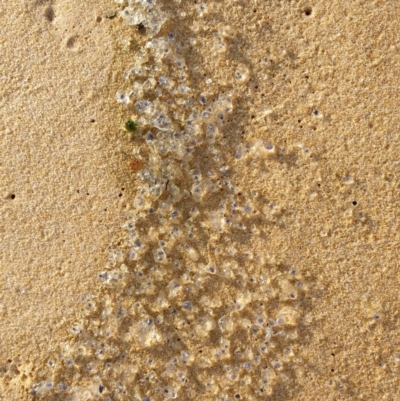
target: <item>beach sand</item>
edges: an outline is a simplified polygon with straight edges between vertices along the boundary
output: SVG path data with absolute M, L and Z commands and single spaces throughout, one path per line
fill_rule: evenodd
M 160 142 L 151 146 L 148 138 L 131 137 L 122 129 L 125 119 L 138 113 L 134 103 L 147 95 L 135 89 L 128 107 L 117 104 L 116 93 L 134 85 L 123 76 L 150 38 L 134 26 L 128 26 L 116 12 L 120 5 L 106 0 L 85 4 L 72 0 L 66 4 L 56 1 L 3 3 L 1 17 L 0 104 L 0 234 L 0 400 L 59 399 L 169 399 L 211 400 L 399 400 L 400 343 L 399 338 L 398 187 L 400 115 L 398 111 L 400 60 L 399 36 L 400 6 L 394 1 L 317 1 L 311 2 L 211 1 L 197 2 L 159 1 L 157 6 L 169 13 L 157 37 L 169 37 L 171 59 L 156 60 L 157 45 L 149 48 L 148 75 L 159 65 L 188 87 L 158 96 L 181 124 L 205 99 L 218 128 L 217 138 L 193 145 L 187 164 L 171 161 L 174 172 L 163 183 L 162 193 L 176 196 L 176 205 L 163 204 L 151 195 L 141 201 L 136 197 L 144 184 L 129 167 L 133 152 L 150 169 L 166 160 Z M 158 219 L 142 217 L 137 228 L 148 248 L 141 257 L 121 258 L 132 245 L 121 225 L 134 221 L 134 198 L 138 216 L 142 203 L 158 212 Z M 202 192 L 195 201 L 180 199 L 174 187 L 194 192 L 190 175 L 203 177 Z M 185 235 L 172 240 L 166 232 L 176 226 L 186 229 Z M 143 122 L 139 136 L 156 130 Z M 176 290 L 179 286 L 192 290 L 192 295 Z M 139 273 L 150 278 L 151 284 L 146 286 Z M 170 367 L 175 356 L 180 369 Z M 167 99 L 182 99 L 172 106 Z
M 0 334 L 1 371 L 0 400 L 21 400 L 27 397 L 20 387 L 29 381 L 29 370 L 40 366 L 54 347 L 69 336 L 67 328 L 78 317 L 82 296 L 96 290 L 96 274 L 107 257 L 107 248 L 111 240 L 117 240 L 122 222 L 122 214 L 130 188 L 130 179 L 123 150 L 121 128 L 123 117 L 115 100 L 119 61 L 116 57 L 118 31 L 114 20 L 105 17 L 115 11 L 115 4 L 106 1 L 92 2 L 83 8 L 81 2 L 29 2 L 3 2 L 1 16 L 1 73 L 0 117 L 1 256 L 0 301 L 1 323 Z

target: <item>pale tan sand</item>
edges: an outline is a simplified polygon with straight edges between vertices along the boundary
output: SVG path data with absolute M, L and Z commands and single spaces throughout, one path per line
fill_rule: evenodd
M 3 2 L 1 6 L 0 49 L 0 217 L 0 270 L 0 356 L 0 400 L 22 400 L 27 396 L 22 394 L 20 385 L 29 382 L 30 367 L 39 366 L 49 350 L 69 335 L 65 324 L 75 320 L 80 307 L 80 297 L 93 291 L 97 273 L 107 257 L 107 248 L 119 229 L 129 183 L 123 176 L 127 174 L 125 157 L 120 146 L 122 117 L 114 99 L 117 87 L 113 69 L 118 71 L 118 60 L 114 60 L 118 42 L 113 39 L 115 22 L 104 17 L 116 9 L 111 1 L 89 2 L 84 5 L 80 1 L 58 2 Z
M 248 192 L 255 189 L 260 195 L 254 202 L 265 215 L 258 225 L 268 239 L 266 246 L 262 235 L 253 248 L 264 247 L 269 270 L 284 273 L 294 268 L 306 287 L 294 304 L 300 316 L 291 344 L 293 355 L 278 376 L 270 397 L 259 396 L 253 399 L 284 400 L 399 400 L 398 389 L 400 384 L 399 303 L 400 279 L 398 261 L 399 234 L 399 87 L 400 65 L 399 46 L 400 8 L 396 1 L 261 2 L 256 0 L 208 2 L 204 18 L 177 18 L 166 26 L 179 34 L 197 38 L 197 43 L 185 55 L 195 90 L 201 90 L 210 77 L 209 92 L 215 95 L 227 88 L 238 87 L 229 133 L 236 142 L 225 151 L 233 156 L 240 142 L 248 144 L 260 139 L 285 149 L 280 155 L 259 159 L 249 156 L 237 161 L 230 159 L 230 171 L 236 184 Z M 119 20 L 103 19 L 115 6 L 110 2 L 90 5 L 95 8 L 84 16 L 80 3 L 71 1 L 67 6 L 54 2 L 55 21 L 47 22 L 44 13 L 50 2 L 28 6 L 3 5 L 1 36 L 1 148 L 1 290 L 1 387 L 4 400 L 25 400 L 32 382 L 45 379 L 50 369 L 45 363 L 62 342 L 72 342 L 68 329 L 81 315 L 80 296 L 100 291 L 95 277 L 107 260 L 106 247 L 111 242 L 116 243 L 123 220 L 121 187 L 129 188 L 122 151 L 130 145 L 116 127 L 124 117 L 123 110 L 115 105 L 115 93 L 121 84 L 121 71 L 129 65 L 123 38 L 137 34 Z M 219 28 L 229 26 L 225 40 L 229 50 L 218 54 L 211 52 Z M 180 7 L 190 15 L 193 3 L 161 2 L 174 13 Z M 251 79 L 240 85 L 235 81 L 234 70 L 247 73 Z M 142 362 L 153 349 L 145 347 L 136 356 Z M 192 392 L 188 400 L 214 399 Z M 54 381 L 70 377 L 60 368 Z M 257 381 L 252 375 L 253 382 L 248 387 L 241 385 L 244 395 Z M 276 206 L 274 215 L 265 208 L 271 202 Z M 84 373 L 74 384 L 87 384 Z M 161 283 L 156 291 L 162 291 L 167 283 Z M 118 296 L 105 290 L 117 302 Z M 114 341 L 123 346 L 122 337 Z

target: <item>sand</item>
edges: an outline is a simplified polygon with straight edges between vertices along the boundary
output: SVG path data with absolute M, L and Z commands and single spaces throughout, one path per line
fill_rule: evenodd
M 1 296 L 1 359 L 2 382 L 0 399 L 17 400 L 26 398 L 26 394 L 20 392 L 20 384 L 28 380 L 22 367 L 19 374 L 8 376 L 17 362 L 25 367 L 39 365 L 47 353 L 65 337 L 65 322 L 75 321 L 82 295 L 93 290 L 96 274 L 107 255 L 107 245 L 117 238 L 129 183 L 124 179 L 125 157 L 119 144 L 121 140 L 121 116 L 115 101 L 116 83 L 114 68 L 118 69 L 113 21 L 104 17 L 115 9 L 113 2 L 94 2 L 84 11 L 80 2 L 57 3 L 43 2 L 10 2 L 2 4 L 1 29 L 1 116 L 0 121 L 1 139 Z
M 256 218 L 242 218 L 252 235 L 225 228 L 226 253 L 236 243 L 238 252 L 229 254 L 248 275 L 244 280 L 264 274 L 270 281 L 267 312 L 277 321 L 283 307 L 293 308 L 297 315 L 262 363 L 275 374 L 265 394 L 257 393 L 259 373 L 246 373 L 223 398 L 283 400 L 398 400 L 400 357 L 399 341 L 398 206 L 399 52 L 398 23 L 400 11 L 396 2 L 325 1 L 305 2 L 266 2 L 254 1 L 204 1 L 206 11 L 199 4 L 159 1 L 173 16 L 163 26 L 160 37 L 173 31 L 188 68 L 188 81 L 195 94 L 203 93 L 214 102 L 222 92 L 234 92 L 228 123 L 220 127 L 221 155 L 238 199 L 248 193 Z M 0 400 L 34 400 L 33 384 L 52 380 L 54 387 L 66 382 L 73 390 L 65 396 L 37 391 L 40 399 L 96 399 L 79 395 L 97 388 L 108 380 L 98 372 L 96 381 L 83 367 L 96 356 L 89 354 L 68 374 L 67 356 L 58 357 L 65 344 L 81 344 L 95 338 L 95 323 L 101 311 L 86 312 L 89 300 L 109 296 L 117 309 L 119 299 L 127 311 L 129 297 L 101 283 L 98 273 L 122 265 L 108 266 L 108 246 L 125 249 L 123 223 L 142 184 L 126 163 L 136 145 L 121 127 L 133 110 L 117 104 L 115 93 L 128 85 L 123 75 L 148 39 L 145 35 L 113 15 L 119 5 L 105 0 L 83 5 L 73 0 L 67 3 L 38 1 L 3 4 L 1 17 L 0 106 L 1 257 L 0 262 Z M 142 399 L 156 390 L 136 384 L 150 355 L 157 355 L 156 336 L 130 346 L 123 325 L 117 325 L 112 341 L 115 348 L 129 349 L 131 361 L 141 361 L 126 383 L 127 395 L 115 392 L 109 380 L 97 399 Z M 226 304 L 232 295 L 254 293 L 245 310 L 234 315 L 241 328 L 227 339 L 232 343 L 252 344 L 243 327 L 253 319 L 254 303 L 264 298 L 259 287 L 221 284 L 221 298 Z M 207 373 L 218 378 L 210 394 L 201 391 L 195 362 L 188 362 L 189 383 L 178 391 L 177 399 L 212 400 L 231 384 L 216 364 Z M 200 333 L 203 342 L 187 341 L 184 348 L 174 341 L 177 353 L 197 351 L 199 344 L 215 348 L 222 329 L 215 311 L 215 327 Z M 194 153 L 193 168 L 208 168 L 213 163 L 206 148 Z M 202 263 L 207 248 L 216 238 L 206 233 L 194 246 Z M 200 213 L 211 211 L 217 195 L 206 195 L 199 204 Z M 70 330 L 84 319 L 92 334 L 78 337 Z M 219 291 L 208 291 L 206 282 L 193 300 L 196 304 Z M 225 364 L 244 364 L 231 345 Z M 172 277 L 166 276 L 155 285 L 155 294 L 165 291 Z M 286 297 L 298 282 L 302 285 L 293 301 Z M 140 294 L 142 302 L 156 302 L 155 295 Z M 188 250 L 185 266 L 198 263 Z M 146 161 L 147 149 L 142 143 L 140 156 Z M 121 371 L 134 364 L 118 361 Z M 164 369 L 162 356 L 153 370 Z M 138 318 L 132 313 L 131 327 L 136 327 Z M 189 268 L 194 283 L 197 267 Z M 131 272 L 137 268 L 135 263 L 127 264 Z M 153 399 L 165 399 L 157 391 Z M 177 304 L 186 299 L 177 295 Z

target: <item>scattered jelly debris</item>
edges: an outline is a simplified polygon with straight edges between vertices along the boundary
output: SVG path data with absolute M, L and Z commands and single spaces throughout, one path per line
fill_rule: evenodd
M 98 277 L 102 290 L 100 299 L 88 296 L 83 300 L 85 317 L 71 328 L 74 340 L 62 344 L 52 371 L 32 386 L 30 393 L 39 398 L 50 396 L 71 400 L 103 399 L 116 400 L 166 400 L 187 397 L 191 399 L 254 399 L 272 394 L 281 373 L 296 355 L 291 345 L 297 337 L 297 326 L 300 315 L 296 302 L 302 289 L 301 275 L 291 266 L 285 274 L 266 258 L 267 238 L 262 227 L 282 210 L 272 203 L 266 208 L 256 201 L 256 190 L 248 193 L 236 185 L 232 176 L 232 164 L 247 158 L 259 159 L 278 152 L 275 145 L 258 140 L 239 144 L 234 155 L 224 151 L 226 141 L 222 141 L 226 124 L 234 110 L 238 91 L 232 87 L 218 93 L 209 93 L 207 87 L 191 88 L 188 70 L 180 43 L 185 39 L 162 29 L 169 18 L 183 18 L 186 14 L 182 9 L 172 16 L 155 0 L 128 0 L 120 14 L 127 24 L 144 27 L 148 42 L 135 56 L 135 63 L 125 73 L 127 87 L 117 93 L 116 99 L 123 106 L 129 106 L 135 113 L 125 126 L 128 131 L 136 131 L 136 121 L 142 128 L 134 145 L 134 157 L 128 161 L 128 168 L 141 180 L 124 226 L 125 240 L 118 247 L 110 246 L 108 264 Z M 224 54 L 234 31 L 227 26 L 215 36 L 214 50 Z M 240 85 L 249 81 L 252 72 L 242 63 L 232 73 Z M 207 12 L 206 4 L 196 5 L 199 18 Z M 139 156 L 139 149 L 145 149 L 144 156 Z

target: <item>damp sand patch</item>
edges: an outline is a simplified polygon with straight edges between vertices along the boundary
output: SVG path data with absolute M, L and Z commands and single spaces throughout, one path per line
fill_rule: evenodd
M 48 376 L 33 385 L 30 391 L 33 396 L 47 398 L 57 395 L 75 399 L 177 399 L 185 395 L 191 399 L 234 398 L 250 399 L 273 394 L 281 372 L 293 360 L 300 310 L 298 306 L 306 286 L 299 272 L 270 262 L 266 252 L 268 217 L 280 212 L 270 203 L 267 216 L 258 192 L 235 182 L 237 159 L 267 160 L 276 154 L 274 145 L 263 139 L 237 145 L 230 134 L 240 90 L 250 79 L 250 70 L 241 62 L 231 73 L 231 82 L 219 91 L 207 81 L 199 82 L 194 75 L 202 65 L 187 57 L 187 46 L 195 47 L 195 38 L 190 37 L 189 17 L 201 21 L 207 5 L 163 8 L 163 2 L 133 1 L 121 7 L 119 17 L 135 31 L 138 44 L 125 73 L 126 85 L 115 96 L 128 115 L 125 125 L 131 145 L 131 160 L 137 161 L 132 172 L 137 184 L 137 192 L 123 228 L 126 234 L 122 245 L 110 246 L 108 267 L 97 275 L 103 289 L 100 296 L 83 300 L 88 315 L 70 329 L 76 339 L 63 344 Z M 227 46 L 236 33 L 231 27 L 225 27 L 212 38 L 214 46 Z M 175 30 L 178 25 L 188 34 Z
M 93 277 L 99 287 L 82 299 L 82 316 L 68 328 L 68 336 L 33 378 L 30 397 L 46 399 L 132 399 L 143 400 L 184 399 L 225 400 L 270 398 L 276 400 L 378 398 L 395 398 L 399 364 L 397 308 L 399 280 L 396 273 L 398 226 L 395 216 L 398 157 L 397 87 L 396 22 L 399 11 L 392 2 L 362 5 L 340 1 L 305 3 L 226 2 L 134 1 L 119 4 L 109 17 L 130 33 L 120 41 L 126 55 L 132 55 L 121 73 L 121 84 L 111 96 L 125 117 L 114 124 L 122 128 L 119 138 L 126 151 L 125 166 L 135 187 L 123 219 L 123 239 L 109 246 L 109 259 Z

